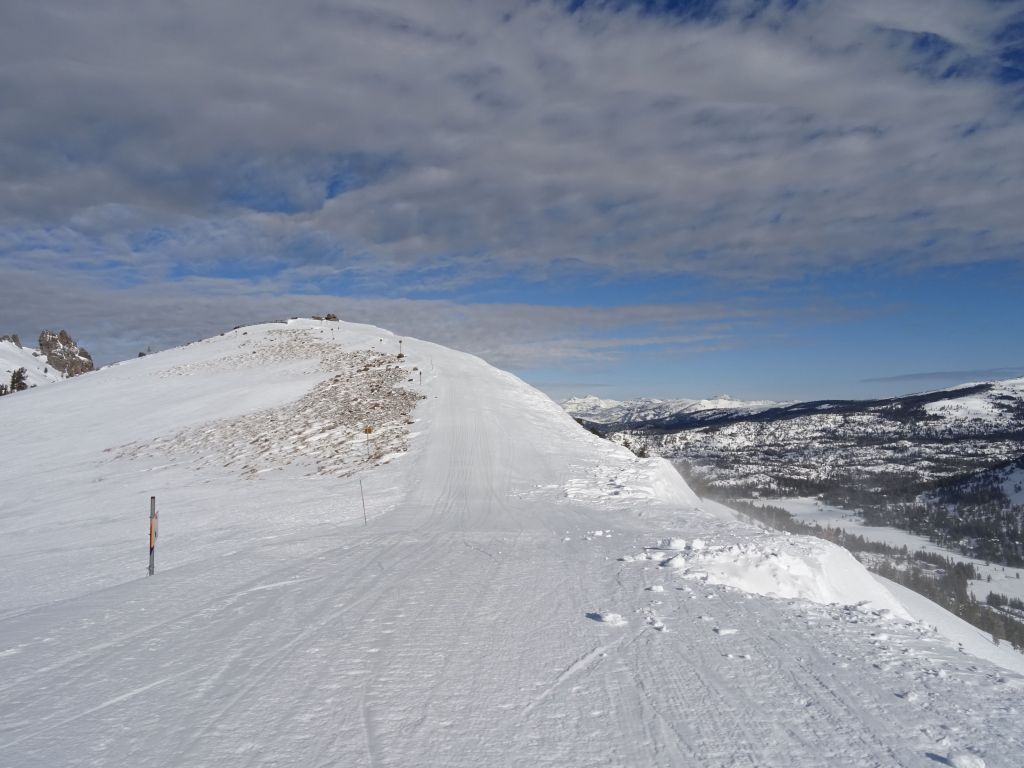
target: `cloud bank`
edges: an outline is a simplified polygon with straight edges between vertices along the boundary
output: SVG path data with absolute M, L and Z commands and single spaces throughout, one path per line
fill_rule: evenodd
M 774 276 L 795 270 L 900 258 L 931 263 L 1010 257 L 1024 240 L 1020 90 L 994 77 L 1014 4 L 956 0 L 776 3 L 724 2 L 715 18 L 684 22 L 671 15 L 612 12 L 607 4 L 584 4 L 571 14 L 560 3 L 376 0 L 372 2 L 105 2 L 16 3 L 7 9 L 0 41 L 1 204 L 8 253 L 40 237 L 47 252 L 70 253 L 88 264 L 147 257 L 198 263 L 249 258 L 387 271 L 451 263 L 472 276 L 519 269 L 539 277 L 570 264 L 602 270 Z
M 1004 379 L 1012 378 L 1024 375 L 1024 366 L 1010 367 L 940 371 L 909 373 L 880 377 L 863 379 L 863 383 L 898 383 L 919 381 L 948 382 L 957 382 Z

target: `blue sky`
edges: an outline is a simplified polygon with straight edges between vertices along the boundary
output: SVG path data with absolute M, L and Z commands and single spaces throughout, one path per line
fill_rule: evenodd
M 1019 307 L 1024 264 L 1024 2 L 1005 0 L 663 0 L 600 2 L 431 0 L 297 1 L 291 4 L 67 2 L 8 8 L 0 41 L 0 332 L 32 337 L 43 327 L 66 326 L 104 362 L 184 342 L 243 323 L 325 311 L 463 348 L 518 373 L 556 397 L 592 392 L 605 397 L 711 395 L 777 399 L 875 396 L 1024 373 L 1024 314 Z

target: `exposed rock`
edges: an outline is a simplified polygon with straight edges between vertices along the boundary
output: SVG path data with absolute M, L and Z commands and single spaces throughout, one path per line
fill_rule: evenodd
M 39 336 L 39 348 L 46 357 L 49 365 L 70 377 L 94 370 L 94 365 L 91 356 L 85 349 L 79 347 L 64 329 L 57 333 L 45 329 Z
M 0 335 L 0 342 L 7 341 L 11 342 L 19 348 L 23 348 L 19 336 L 16 334 L 12 334 L 10 335 Z

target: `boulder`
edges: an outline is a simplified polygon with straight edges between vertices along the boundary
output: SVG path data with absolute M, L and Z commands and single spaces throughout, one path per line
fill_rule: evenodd
M 94 370 L 94 365 L 91 356 L 84 348 L 80 348 L 65 330 L 57 332 L 45 330 L 39 336 L 39 349 L 45 355 L 50 366 L 70 377 Z

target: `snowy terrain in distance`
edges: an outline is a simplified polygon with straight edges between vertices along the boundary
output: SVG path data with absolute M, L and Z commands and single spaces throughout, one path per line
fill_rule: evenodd
M 597 424 L 615 424 L 656 421 L 685 414 L 698 418 L 706 412 L 719 417 L 726 415 L 754 414 L 789 404 L 766 400 L 754 401 L 744 401 L 723 394 L 705 399 L 685 399 L 665 400 L 649 398 L 640 398 L 623 401 L 602 399 L 592 395 L 569 398 L 560 404 L 572 416 Z
M 0 400 L 0 422 L 7 446 L 0 477 L 0 765 L 21 768 L 65 766 L 730 766 L 921 766 L 977 760 L 992 768 L 1024 765 L 1024 676 L 1014 657 L 996 664 L 970 654 L 914 616 L 925 608 L 874 580 L 848 553 L 820 540 L 765 533 L 719 505 L 700 501 L 665 460 L 642 458 L 588 433 L 543 394 L 476 358 L 411 338 L 404 341 L 373 327 L 304 320 L 251 327 Z M 157 496 L 160 521 L 155 577 L 146 577 L 149 495 Z
M 26 369 L 26 381 L 30 387 L 57 382 L 65 377 L 62 373 L 48 364 L 46 356 L 36 349 L 25 347 L 19 347 L 12 341 L 0 340 L 0 383 L 9 384 L 13 372 L 22 367 Z

